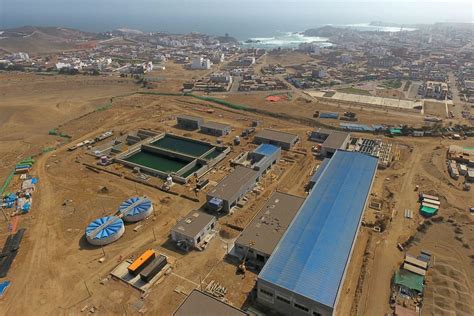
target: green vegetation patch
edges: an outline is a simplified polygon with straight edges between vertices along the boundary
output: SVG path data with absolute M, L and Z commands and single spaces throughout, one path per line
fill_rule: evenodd
M 336 90 L 339 92 L 351 94 L 361 95 L 365 95 L 369 96 L 371 95 L 369 91 L 368 90 L 360 89 L 352 87 L 348 88 L 345 88 Z
M 393 79 L 395 80 L 390 80 L 386 81 L 379 85 L 381 86 L 381 87 L 389 89 L 399 89 L 402 85 L 402 83 L 400 79 Z

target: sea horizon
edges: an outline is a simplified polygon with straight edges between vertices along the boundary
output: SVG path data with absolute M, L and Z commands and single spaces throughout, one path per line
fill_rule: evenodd
M 119 30 L 139 31 L 145 33 L 185 34 L 196 33 L 214 36 L 223 36 L 227 34 L 237 40 L 243 47 L 252 48 L 264 48 L 269 49 L 281 47 L 282 48 L 294 48 L 303 43 L 315 43 L 322 47 L 328 47 L 333 45 L 328 38 L 324 37 L 310 36 L 303 35 L 306 30 L 329 26 L 346 29 L 352 29 L 362 31 L 374 31 L 390 33 L 402 31 L 412 31 L 416 30 L 415 28 L 390 26 L 384 26 L 372 25 L 373 22 L 366 22 L 362 23 L 342 24 L 323 24 L 303 29 L 287 31 L 282 31 L 278 30 L 272 31 L 269 30 L 264 33 L 260 32 L 253 34 L 249 33 L 244 35 L 238 36 L 228 33 L 220 34 L 216 34 L 193 31 L 184 32 L 180 33 L 176 32 L 169 32 L 160 30 L 152 31 L 146 31 L 142 29 L 126 26 L 118 27 L 114 29 L 98 31 L 90 31 L 88 32 L 103 33 Z M 76 28 L 68 26 L 62 26 L 44 25 L 44 27 L 60 27 L 76 29 L 82 31 L 88 31 L 80 28 Z M 27 26 L 37 26 L 35 25 L 24 25 Z

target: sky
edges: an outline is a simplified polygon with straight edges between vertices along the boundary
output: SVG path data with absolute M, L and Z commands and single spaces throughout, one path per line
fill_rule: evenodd
M 258 0 L 0 0 L 0 28 L 6 28 L 27 25 L 72 27 L 87 31 L 105 31 L 123 27 L 138 29 L 145 31 L 161 31 L 173 33 L 184 33 L 194 31 L 216 35 L 227 33 L 241 36 L 252 33 L 257 36 L 277 31 L 299 31 L 327 24 L 343 24 L 366 23 L 373 21 L 379 21 L 406 24 L 411 23 L 458 22 L 474 22 L 474 0 L 397 0 Z

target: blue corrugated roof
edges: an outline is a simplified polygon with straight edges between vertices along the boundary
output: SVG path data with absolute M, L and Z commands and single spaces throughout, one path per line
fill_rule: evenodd
M 259 279 L 264 280 L 330 307 L 334 307 L 336 299 L 352 246 L 358 229 L 365 204 L 377 166 L 377 159 L 365 154 L 338 150 L 330 160 L 327 166 L 297 214 L 268 261 L 259 275 Z
M 311 178 L 310 182 L 312 183 L 316 183 L 319 178 L 320 178 L 323 173 L 323 172 L 327 166 L 330 160 L 329 158 L 325 158 L 321 163 L 316 171 Z
M 149 210 L 152 204 L 151 200 L 145 198 L 139 197 L 133 197 L 123 202 L 119 207 L 119 211 L 122 212 L 124 211 L 133 204 L 139 201 L 141 201 L 141 202 L 134 206 L 127 215 L 127 216 L 131 216 L 139 214 L 148 210 Z
M 253 151 L 256 153 L 258 153 L 267 156 L 269 156 L 273 154 L 279 150 L 279 147 L 269 144 L 261 144 Z
M 99 239 L 108 237 L 113 235 L 117 233 L 124 225 L 124 223 L 122 219 L 117 219 L 109 225 L 100 230 L 94 238 L 95 239 Z M 85 231 L 87 236 L 91 233 L 96 229 L 107 222 L 113 217 L 109 216 L 104 216 L 106 217 L 99 218 L 93 221 L 87 226 Z

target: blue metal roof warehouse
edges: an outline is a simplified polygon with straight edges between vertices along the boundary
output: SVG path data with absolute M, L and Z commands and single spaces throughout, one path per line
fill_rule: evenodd
M 310 193 L 258 277 L 266 285 L 274 285 L 305 298 L 307 302 L 315 302 L 315 306 L 325 305 L 330 315 L 336 304 L 339 292 L 350 257 L 365 206 L 377 168 L 377 158 L 365 154 L 338 150 L 323 169 Z M 306 309 L 316 311 L 316 307 L 310 307 Z M 294 303 L 293 306 L 302 305 Z

